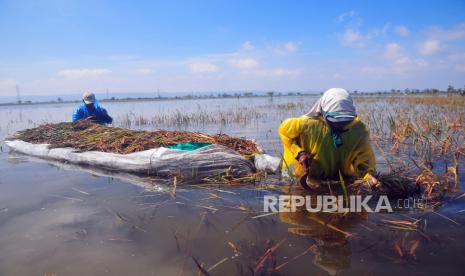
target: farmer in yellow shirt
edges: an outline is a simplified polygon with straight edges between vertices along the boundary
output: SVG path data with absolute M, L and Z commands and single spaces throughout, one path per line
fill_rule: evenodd
M 301 177 L 306 175 L 315 179 L 339 179 L 339 172 L 344 176 L 353 176 L 366 179 L 371 185 L 378 185 L 377 179 L 372 175 L 375 171 L 375 157 L 369 139 L 369 131 L 365 125 L 357 116 L 352 98 L 348 92 L 341 88 L 333 88 L 326 91 L 307 114 L 300 117 L 287 119 L 280 125 L 279 132 L 284 148 L 284 155 L 282 167 L 282 171 Z

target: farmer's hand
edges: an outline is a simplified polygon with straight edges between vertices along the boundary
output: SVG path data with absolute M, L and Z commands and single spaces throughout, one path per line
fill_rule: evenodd
M 85 119 L 91 121 L 96 121 L 97 119 L 95 115 L 91 116 L 90 116 Z
M 307 173 L 312 159 L 311 155 L 304 151 L 301 151 L 298 155 L 296 159 L 302 166 L 305 172 L 306 173 Z
M 381 184 L 378 179 L 371 174 L 369 173 L 367 173 L 363 179 L 373 188 L 378 188 Z

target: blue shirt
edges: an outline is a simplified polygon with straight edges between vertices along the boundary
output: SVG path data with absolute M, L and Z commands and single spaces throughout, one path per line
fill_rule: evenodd
M 106 110 L 107 109 L 102 108 L 97 102 L 95 103 L 94 104 L 94 109 L 89 109 L 83 102 L 75 111 L 72 116 L 72 120 L 73 122 L 93 116 L 95 117 L 97 122 L 101 124 L 111 124 L 113 120 L 108 114 Z

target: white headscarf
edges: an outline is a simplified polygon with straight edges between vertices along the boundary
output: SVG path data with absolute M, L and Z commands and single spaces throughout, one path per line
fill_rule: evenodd
M 352 98 L 348 92 L 344 89 L 340 88 L 332 88 L 324 92 L 324 93 L 317 101 L 314 105 L 306 115 L 308 116 L 315 117 L 321 116 L 325 117 L 325 114 L 329 113 L 333 114 L 330 116 L 333 121 L 348 121 L 352 120 L 357 116 L 356 111 Z

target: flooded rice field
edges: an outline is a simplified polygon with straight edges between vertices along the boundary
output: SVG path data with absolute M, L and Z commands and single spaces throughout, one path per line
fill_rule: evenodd
M 294 183 L 283 181 L 278 176 L 268 175 L 258 183 L 239 185 L 201 183 L 187 186 L 172 186 L 124 175 L 64 164 L 46 162 L 10 152 L 3 142 L 0 157 L 0 275 L 393 275 L 428 275 L 440 273 L 463 276 L 465 257 L 465 191 L 464 160 L 465 114 L 464 99 L 443 96 L 427 97 L 355 97 L 359 115 L 370 127 L 379 172 L 389 174 L 407 174 L 429 179 L 431 190 L 441 188 L 442 196 L 426 209 L 404 203 L 392 213 L 309 213 L 303 210 L 293 213 L 263 213 L 263 196 L 294 193 Z M 102 102 L 114 119 L 114 126 L 148 130 L 162 129 L 196 131 L 212 134 L 223 133 L 257 140 L 271 156 L 281 156 L 282 149 L 277 130 L 283 119 L 303 115 L 316 100 L 317 96 L 242 98 L 129 102 Z M 70 120 L 75 104 L 50 104 L 0 107 L 0 140 L 19 130 L 43 124 Z

